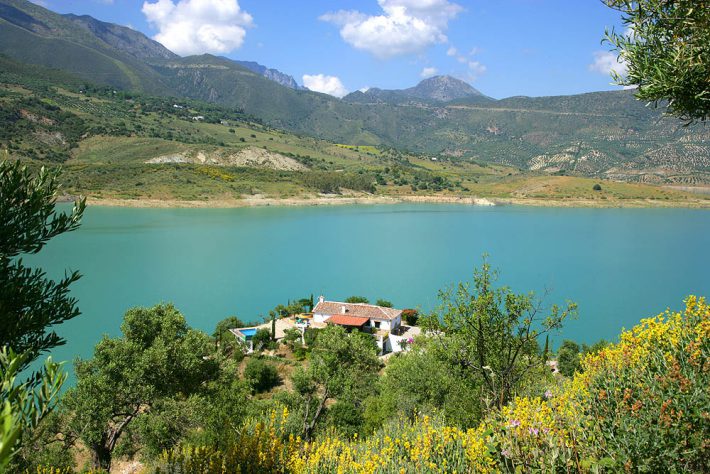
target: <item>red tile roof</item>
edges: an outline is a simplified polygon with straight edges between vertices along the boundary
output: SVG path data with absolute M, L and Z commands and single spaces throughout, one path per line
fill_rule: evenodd
M 334 324 L 344 326 L 361 327 L 366 324 L 369 320 L 369 318 L 363 317 L 359 317 L 343 315 L 334 315 L 325 321 L 330 324 Z
M 327 301 L 323 301 L 317 303 L 313 310 L 313 313 L 329 315 L 344 315 L 376 319 L 381 320 L 392 320 L 401 315 L 402 310 L 361 303 L 351 303 Z M 345 310 L 343 313 L 343 307 Z

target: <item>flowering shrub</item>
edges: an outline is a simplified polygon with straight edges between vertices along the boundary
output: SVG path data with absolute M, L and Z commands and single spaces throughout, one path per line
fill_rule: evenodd
M 707 389 L 710 384 L 710 308 L 704 299 L 690 296 L 683 312 L 663 314 L 643 321 L 632 330 L 622 333 L 620 342 L 588 356 L 581 362 L 584 371 L 562 386 L 546 392 L 544 397 L 519 397 L 489 416 L 478 428 L 463 431 L 424 416 L 410 422 L 401 421 L 364 440 L 325 436 L 309 444 L 293 437 L 284 440 L 282 425 L 288 414 L 272 415 L 270 423 L 248 426 L 229 452 L 219 452 L 205 448 L 191 448 L 164 454 L 159 472 L 187 472 L 208 473 L 241 472 L 345 473 L 532 472 L 710 472 L 710 402 Z
M 710 384 L 708 355 L 710 351 L 710 309 L 705 300 L 691 296 L 686 301 L 686 309 L 681 313 L 666 313 L 643 321 L 633 329 L 622 333 L 620 342 L 588 356 L 582 361 L 583 373 L 577 375 L 556 395 L 552 392 L 548 400 L 533 398 L 517 398 L 488 421 L 501 454 L 502 463 L 507 469 L 542 470 L 600 471 L 606 468 L 616 471 L 639 472 L 710 472 L 710 402 L 707 391 Z

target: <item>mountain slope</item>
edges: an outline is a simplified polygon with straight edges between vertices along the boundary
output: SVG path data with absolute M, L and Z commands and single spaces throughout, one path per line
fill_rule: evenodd
M 278 70 L 277 69 L 269 68 L 253 61 L 233 61 L 238 64 L 262 76 L 290 89 L 299 90 L 306 90 L 297 83 L 293 77 Z
M 271 126 L 340 143 L 359 145 L 381 145 L 444 156 L 457 161 L 488 161 L 541 172 L 601 177 L 632 181 L 692 184 L 710 181 L 710 127 L 702 123 L 688 128 L 635 100 L 631 91 L 606 92 L 560 97 L 514 97 L 496 101 L 481 94 L 465 82 L 445 77 L 430 78 L 411 88 L 397 91 L 375 89 L 351 94 L 343 100 L 306 90 L 295 90 L 268 79 L 233 60 L 207 55 L 180 58 L 138 32 L 85 17 L 62 16 L 23 0 L 0 0 L 0 52 L 18 61 L 55 68 L 75 75 L 88 82 L 157 95 L 183 97 L 238 108 Z

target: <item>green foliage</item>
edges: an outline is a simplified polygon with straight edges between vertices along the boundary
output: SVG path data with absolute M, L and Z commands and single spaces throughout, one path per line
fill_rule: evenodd
M 213 333 L 212 337 L 216 339 L 221 341 L 224 335 L 229 332 L 230 329 L 237 328 L 241 328 L 246 326 L 238 317 L 234 316 L 230 316 L 218 322 Z
M 256 332 L 252 338 L 252 341 L 254 350 L 260 350 L 265 348 L 272 340 L 272 336 L 270 330 L 263 328 L 259 328 Z
M 613 73 L 617 84 L 628 86 L 639 86 L 636 95 L 640 100 L 657 103 L 663 101 L 668 101 L 668 111 L 686 121 L 705 120 L 710 116 L 710 42 L 710 4 L 705 0 L 641 0 L 637 1 L 621 0 L 604 0 L 608 6 L 622 13 L 622 20 L 628 31 L 621 33 L 612 30 L 607 32 L 606 39 L 616 50 L 628 67 L 628 72 L 623 75 Z
M 68 428 L 82 439 L 91 452 L 94 466 L 109 469 L 112 461 L 112 454 L 122 434 L 129 424 L 146 413 L 163 399 L 174 397 L 185 397 L 199 391 L 205 382 L 217 376 L 217 362 L 212 358 L 205 357 L 210 353 L 212 345 L 208 335 L 188 328 L 183 316 L 171 305 L 159 305 L 152 308 L 134 308 L 127 311 L 121 329 L 124 336 L 113 339 L 106 337 L 96 345 L 93 359 L 76 361 L 77 385 L 67 393 L 65 400 L 67 408 L 73 415 Z
M 578 344 L 570 340 L 564 340 L 558 350 L 557 357 L 558 370 L 565 376 L 570 377 L 574 375 L 574 373 L 581 369 L 580 348 Z
M 419 320 L 419 314 L 418 310 L 414 309 L 406 309 L 402 311 L 402 316 L 404 320 L 408 325 L 412 326 L 416 326 Z
M 369 299 L 363 296 L 351 296 L 345 299 L 346 304 L 347 303 L 362 303 L 369 304 Z
M 22 359 L 26 367 L 42 353 L 64 343 L 63 339 L 51 328 L 79 315 L 75 299 L 69 296 L 69 286 L 79 278 L 78 272 L 72 272 L 58 282 L 50 281 L 41 269 L 33 269 L 24 267 L 20 254 L 37 254 L 49 240 L 63 233 L 77 229 L 85 207 L 85 200 L 77 201 L 71 213 L 56 213 L 55 205 L 59 189 L 57 172 L 51 172 L 43 169 L 35 176 L 19 162 L 1 161 L 0 166 L 0 257 L 0 346 L 11 348 L 19 354 L 25 354 Z
M 61 369 L 61 365 L 52 362 L 51 357 L 46 360 L 42 370 L 33 374 L 30 379 L 22 383 L 17 383 L 16 379 L 22 369 L 27 363 L 28 355 L 18 355 L 4 345 L 0 350 L 0 418 L 0 472 L 4 472 L 6 467 L 19 448 L 22 438 L 37 427 L 44 418 L 51 412 L 58 400 L 60 390 L 66 378 L 66 374 Z
M 318 336 L 321 331 L 320 329 L 310 327 L 305 329 L 304 335 L 304 339 L 305 345 L 309 347 L 313 347 L 317 340 Z
M 334 428 L 339 435 L 345 438 L 351 438 L 356 434 L 361 433 L 365 422 L 363 411 L 356 406 L 352 401 L 338 401 L 327 410 L 327 423 Z
M 261 359 L 252 357 L 248 359 L 248 361 L 244 370 L 244 378 L 250 385 L 254 391 L 259 393 L 268 391 L 280 383 L 280 377 L 277 368 Z
M 553 304 L 547 315 L 543 314 L 542 302 L 535 299 L 533 294 L 517 294 L 507 287 L 493 288 L 498 274 L 492 271 L 485 258 L 482 268 L 474 271 L 473 284 L 464 283 L 440 293 L 441 306 L 425 318 L 422 325 L 427 330 L 441 332 L 431 347 L 434 352 L 453 366 L 462 368 L 483 387 L 482 403 L 501 408 L 520 392 L 531 373 L 545 364 L 538 346 L 538 338 L 552 331 L 560 329 L 566 318 L 576 314 L 576 305 L 568 302 L 563 309 Z
M 366 415 L 369 432 L 381 426 L 385 421 L 403 416 L 412 420 L 419 414 L 437 412 L 443 415 L 448 425 L 466 428 L 476 426 L 482 415 L 480 400 L 481 384 L 478 380 L 459 368 L 451 365 L 448 360 L 441 358 L 436 352 L 427 350 L 422 341 L 415 342 L 410 351 L 392 358 L 387 365 L 384 374 L 378 381 L 379 396 L 367 405 Z
M 323 414 L 328 400 L 349 401 L 353 403 L 357 400 L 361 400 L 371 393 L 380 363 L 377 357 L 377 349 L 372 342 L 372 338 L 367 339 L 357 334 L 348 334 L 341 326 L 331 326 L 321 330 L 310 354 L 310 362 L 306 368 L 298 368 L 294 373 L 292 378 L 295 391 L 300 396 L 301 411 L 303 419 L 301 434 L 305 440 L 310 439 Z
M 594 185 L 593 188 L 594 191 L 601 191 L 602 189 L 601 185 L 597 183 L 597 184 Z
M 378 299 L 375 304 L 378 306 L 391 308 L 393 307 L 393 303 L 391 301 L 383 299 Z

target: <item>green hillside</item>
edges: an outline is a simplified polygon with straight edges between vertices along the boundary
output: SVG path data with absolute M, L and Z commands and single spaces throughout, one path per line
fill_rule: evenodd
M 361 197 L 486 197 L 506 199 L 528 199 L 585 200 L 602 205 L 652 199 L 658 203 L 706 203 L 708 199 L 657 187 L 603 181 L 603 192 L 593 191 L 597 180 L 527 171 L 477 160 L 462 160 L 443 155 L 404 152 L 384 146 L 358 146 L 333 142 L 276 129 L 236 108 L 225 108 L 206 102 L 117 91 L 111 87 L 95 86 L 64 72 L 19 63 L 0 56 L 0 152 L 4 157 L 24 159 L 36 164 L 62 165 L 65 193 L 87 195 L 94 200 L 139 199 L 234 202 L 246 198 L 311 199 L 322 194 Z
M 0 53 L 21 62 L 62 69 L 88 82 L 160 96 L 178 96 L 240 109 L 274 127 L 335 142 L 356 145 L 379 145 L 429 154 L 439 154 L 464 163 L 471 160 L 504 164 L 549 174 L 562 174 L 638 182 L 702 185 L 710 182 L 710 128 L 702 123 L 688 128 L 635 100 L 631 91 L 607 92 L 560 97 L 514 97 L 496 101 L 474 96 L 448 102 L 440 102 L 411 96 L 405 101 L 391 91 L 380 91 L 373 103 L 366 94 L 356 93 L 343 100 L 310 91 L 294 90 L 271 81 L 231 60 L 207 55 L 180 58 L 139 32 L 84 16 L 59 15 L 25 0 L 0 0 Z M 446 96 L 445 91 L 432 90 L 428 87 L 426 97 Z

